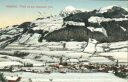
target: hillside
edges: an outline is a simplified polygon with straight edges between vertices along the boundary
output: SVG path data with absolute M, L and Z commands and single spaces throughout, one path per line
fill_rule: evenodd
M 67 58 L 76 59 L 80 59 L 89 60 L 89 59 L 93 54 L 97 57 L 101 56 L 103 57 L 112 56 L 115 60 L 118 59 L 122 62 L 127 62 L 127 54 L 128 26 L 128 12 L 123 8 L 116 6 L 112 6 L 99 9 L 97 9 L 90 11 L 82 11 L 71 6 L 69 6 L 64 9 L 59 15 L 51 16 L 43 18 L 37 18 L 36 20 L 22 23 L 23 24 L 10 26 L 0 30 L 0 54 L 3 55 L 11 56 L 20 58 L 21 61 L 22 58 L 35 60 L 40 61 L 38 60 L 53 62 L 57 62 L 61 56 L 65 58 L 65 61 Z M 65 49 L 64 47 L 64 43 L 66 43 Z M 109 46 L 105 46 L 106 44 L 110 44 Z

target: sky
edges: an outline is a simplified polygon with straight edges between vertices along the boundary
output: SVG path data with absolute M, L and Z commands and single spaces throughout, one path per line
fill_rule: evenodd
M 117 0 L 119 1 L 115 0 L 0 0 L 0 28 L 1 28 L 12 25 L 16 24 L 20 24 L 26 21 L 32 21 L 36 19 L 37 18 L 51 15 L 52 14 L 59 14 L 59 12 L 65 8 L 67 6 L 72 6 L 79 9 L 87 10 L 98 9 L 104 7 L 113 5 L 117 5 L 125 8 L 128 8 L 128 1 L 124 0 L 125 1 Z

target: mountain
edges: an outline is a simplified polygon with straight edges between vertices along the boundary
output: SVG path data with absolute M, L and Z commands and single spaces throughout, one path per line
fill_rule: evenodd
M 75 8 L 76 7 L 70 6 L 68 6 L 64 8 L 60 13 L 60 14 L 62 17 L 66 17 L 72 14 L 78 13 L 83 11 L 80 10 Z
M 98 40 L 98 41 L 105 42 L 107 41 L 105 40 L 109 40 L 107 42 L 109 41 L 110 42 L 116 41 L 127 40 L 128 31 L 127 30 L 128 22 L 128 18 L 126 17 L 128 14 L 128 12 L 124 9 L 120 7 L 116 6 L 111 6 L 103 8 L 95 10 L 94 10 L 87 12 L 82 12 L 71 15 L 68 16 L 64 18 L 64 22 L 72 21 L 74 22 L 78 22 L 85 23 L 85 28 L 93 27 L 96 30 L 97 28 L 100 29 L 104 28 L 106 31 L 108 35 L 108 38 L 105 37 L 102 32 L 94 31 L 91 33 L 89 34 L 93 34 L 90 36 L 92 37 Z M 118 33 L 118 38 L 117 36 Z
M 50 41 L 88 41 L 89 38 L 92 38 L 100 42 L 101 43 L 107 42 L 111 42 L 126 41 L 128 38 L 128 17 L 127 19 L 128 12 L 124 9 L 120 7 L 116 6 L 112 6 L 99 9 L 97 9 L 90 11 L 84 11 L 84 12 L 71 6 L 67 6 L 69 7 L 64 8 L 60 14 L 60 15 L 51 16 L 42 18 L 37 18 L 36 20 L 28 22 L 25 22 L 19 25 L 16 25 L 10 26 L 4 29 L 0 30 L 0 47 L 3 48 L 14 42 L 18 43 L 19 44 L 27 44 L 25 45 L 40 44 L 43 40 Z
M 124 8 L 116 6 L 107 6 L 109 7 L 105 7 L 98 10 L 98 13 L 100 13 L 106 18 L 124 18 L 126 17 L 124 16 L 128 14 L 127 10 L 124 9 Z
M 59 15 L 50 16 L 42 18 L 37 18 L 36 20 L 32 21 L 25 22 L 19 25 L 15 25 L 6 27 L 7 28 L 0 29 L 0 54 L 12 56 L 18 57 L 21 59 L 10 58 L 13 60 L 20 61 L 23 59 L 22 58 L 35 60 L 40 61 L 38 60 L 49 62 L 58 62 L 60 57 L 65 57 L 65 61 L 67 57 L 68 58 L 80 59 L 88 60 L 89 57 L 97 52 L 98 52 L 98 54 L 105 57 L 110 56 L 115 58 L 116 59 L 120 59 L 119 63 L 120 62 L 127 60 L 125 55 L 127 51 L 128 29 L 128 12 L 123 8 L 117 6 L 113 6 L 105 8 L 97 9 L 89 11 L 82 11 L 71 6 L 67 6 Z M 64 43 L 66 43 L 65 47 Z

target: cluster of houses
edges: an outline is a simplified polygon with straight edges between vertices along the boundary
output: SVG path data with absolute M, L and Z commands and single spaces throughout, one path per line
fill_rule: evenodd
M 88 63 L 86 63 L 82 64 L 84 63 L 74 64 L 67 64 L 63 62 L 64 63 L 58 64 L 53 64 L 52 62 L 52 65 L 42 67 L 38 66 L 40 67 L 36 66 L 38 67 L 25 67 L 17 65 L 13 66 L 13 69 L 12 70 L 16 69 L 15 70 L 17 69 L 15 68 L 19 69 L 19 71 L 27 72 L 36 73 L 41 73 L 39 74 L 48 73 L 54 72 L 65 73 L 91 73 L 98 72 L 102 72 L 106 73 L 111 72 L 116 73 L 114 72 L 119 72 L 123 73 L 128 76 L 128 66 L 124 65 L 122 65 L 114 64 L 116 65 L 112 64 L 114 65 L 104 64 L 92 63 L 94 64 Z M 6 80 L 8 81 L 6 82 L 18 82 L 21 78 L 22 80 L 22 77 L 16 76 L 4 76 L 3 74 L 3 78 Z
M 52 73 L 56 72 L 63 73 L 86 73 L 99 72 L 103 72 L 107 73 L 110 72 L 116 73 L 114 72 L 120 72 L 126 74 L 128 77 L 128 65 L 118 65 L 118 61 L 116 62 L 117 61 L 112 61 L 104 57 L 99 57 L 95 56 L 93 57 L 92 57 L 88 60 L 82 59 L 82 58 L 78 60 L 79 59 L 69 59 L 65 61 L 62 57 L 61 57 L 59 62 L 45 62 L 37 61 L 29 59 L 25 59 L 21 62 L 22 61 L 18 62 L 18 61 L 0 62 L 0 71 L 4 73 L 4 72 L 8 71 L 6 72 L 25 72 L 38 73 L 42 74 L 47 73 Z M 16 76 L 4 76 L 4 77 L 7 81 L 8 82 L 18 82 L 21 78 L 22 80 L 22 77 Z
M 117 63 L 114 61 L 112 61 L 104 57 L 92 57 L 88 60 L 82 59 L 77 60 L 79 59 L 69 59 L 65 61 L 64 59 L 63 61 L 63 57 L 62 59 L 61 57 L 59 62 L 41 62 L 29 59 L 25 59 L 21 62 L 0 62 L 1 63 L 0 66 L 0 71 L 7 71 L 14 72 L 21 71 L 28 72 L 32 72 L 39 73 L 37 72 L 45 73 L 47 71 L 48 73 L 48 71 L 52 72 L 56 72 L 58 71 L 59 73 L 60 69 L 62 72 L 62 69 L 68 72 L 83 72 L 83 71 L 85 72 L 91 69 L 90 67 L 95 68 L 92 70 L 98 71 L 102 69 L 103 69 L 103 70 L 107 68 L 109 72 L 110 68 L 110 66 L 115 66 Z M 125 68 L 127 68 L 126 66 Z M 103 65 L 105 66 L 102 66 Z

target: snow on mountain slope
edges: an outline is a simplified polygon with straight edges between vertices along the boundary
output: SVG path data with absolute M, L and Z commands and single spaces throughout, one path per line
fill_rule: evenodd
M 40 34 L 36 33 L 32 34 L 26 34 L 22 35 L 22 36 L 18 41 L 19 44 L 34 44 L 32 45 L 39 43 L 39 41 L 38 41 L 40 37 Z
M 113 12 L 115 10 L 121 11 L 125 13 L 126 13 L 126 10 L 125 10 L 121 7 L 114 5 L 116 6 L 110 6 L 104 7 L 100 9 L 99 8 L 99 13 L 100 13 Z
M 113 6 L 105 8 L 103 8 L 98 11 L 99 10 L 90 11 L 86 12 L 82 12 L 75 8 L 71 6 L 67 6 L 66 8 L 62 10 L 62 14 L 66 13 L 68 14 L 73 13 L 73 16 L 74 16 L 71 21 L 65 21 L 60 15 L 52 16 L 47 17 L 38 19 L 30 22 L 22 23 L 21 25 L 17 26 L 14 27 L 16 28 L 13 28 L 8 27 L 5 31 L 1 32 L 3 33 L 1 37 L 4 37 L 0 39 L 2 40 L 2 41 L 6 39 L 8 38 L 12 38 L 14 34 L 22 33 L 24 33 L 20 35 L 21 40 L 19 39 L 17 39 L 21 41 L 21 44 L 22 43 L 28 40 L 32 37 L 34 37 L 39 40 L 34 40 L 36 41 L 42 40 L 40 41 L 42 41 L 44 36 L 45 36 L 49 33 L 53 32 L 57 30 L 61 30 L 61 29 L 66 27 L 62 25 L 66 25 L 81 26 L 89 27 L 87 26 L 90 26 L 94 27 L 93 24 L 88 24 L 85 19 L 86 19 L 86 15 L 87 17 L 87 21 L 90 23 L 94 23 L 109 22 L 114 20 L 115 21 L 127 21 L 127 18 L 120 18 L 123 17 L 119 15 L 122 14 L 127 14 L 124 9 L 117 6 Z M 108 10 L 104 13 L 108 13 L 111 9 L 114 13 L 118 11 L 123 11 L 119 13 L 117 13 L 120 17 L 118 18 L 112 18 L 100 17 L 102 16 L 101 14 L 97 14 L 97 12 L 101 13 L 102 12 L 99 12 L 104 10 Z M 80 22 L 73 21 L 75 20 L 73 19 L 82 20 L 84 19 L 84 21 Z M 124 26 L 120 26 L 121 29 L 126 31 L 127 30 Z M 75 16 L 76 14 L 76 12 L 78 16 Z M 103 14 L 103 16 L 107 16 L 105 15 Z M 66 26 L 67 28 L 69 27 L 67 26 Z M 32 41 L 31 39 L 30 43 Z M 95 15 L 97 16 L 92 16 Z M 124 25 L 123 22 L 122 24 Z M 68 17 L 67 15 L 66 17 Z M 16 27 L 18 27 L 17 29 Z M 111 13 L 110 14 L 111 16 Z M 35 34 L 36 33 L 38 34 Z M 36 35 L 38 36 L 35 36 Z M 6 35 L 6 38 L 5 37 Z
M 85 23 L 83 22 L 77 22 L 71 21 L 67 21 L 63 23 L 66 25 L 70 25 L 77 26 L 85 26 Z
M 37 30 L 42 30 L 46 31 L 51 32 L 55 30 L 57 30 L 61 28 L 62 28 L 63 22 L 63 18 L 60 16 L 51 16 L 53 17 L 49 17 L 39 20 L 37 20 L 31 22 L 36 24 L 36 27 L 32 28 L 34 31 Z
M 68 6 L 66 7 L 65 8 L 63 11 L 68 13 L 73 12 L 77 9 L 72 6 Z
M 65 17 L 71 14 L 76 14 L 74 13 L 82 12 L 82 11 L 77 9 L 72 6 L 68 6 L 66 7 L 61 11 L 60 15 L 63 17 Z
M 98 23 L 111 21 L 127 21 L 128 19 L 128 18 L 112 18 L 114 19 L 101 17 L 95 16 L 93 16 L 89 18 L 88 21 L 92 23 Z
M 118 6 L 109 6 L 107 7 L 106 7 L 99 9 L 97 13 L 99 13 L 103 14 L 105 18 L 124 18 L 125 16 L 126 14 L 127 16 L 128 12 L 127 10 L 124 10 L 126 9 Z
M 112 8 L 115 6 L 108 6 L 103 8 L 102 7 L 99 11 L 100 13 L 104 13 L 109 11 L 113 9 Z
M 24 34 L 20 37 L 22 38 L 17 41 L 20 43 L 25 43 L 31 36 L 31 34 Z

